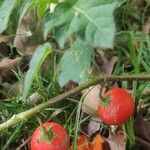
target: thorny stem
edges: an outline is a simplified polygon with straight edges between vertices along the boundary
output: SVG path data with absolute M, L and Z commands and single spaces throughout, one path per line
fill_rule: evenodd
M 0 131 L 1 131 L 21 122 L 25 122 L 34 115 L 40 112 L 48 107 L 52 104 L 58 102 L 59 102 L 66 98 L 76 94 L 89 87 L 100 83 L 102 81 L 135 81 L 133 80 L 140 81 L 150 81 L 150 74 L 148 75 L 141 74 L 139 75 L 121 75 L 123 76 L 115 75 L 103 75 L 95 77 L 84 83 L 66 92 L 61 94 L 58 96 L 51 99 L 44 103 L 42 103 L 26 111 L 22 112 L 18 114 L 13 115 L 12 117 L 5 122 L 1 124 L 0 125 Z

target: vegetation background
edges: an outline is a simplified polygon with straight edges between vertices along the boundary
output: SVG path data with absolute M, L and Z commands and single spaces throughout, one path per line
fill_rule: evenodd
M 39 119 L 43 122 L 51 120 L 62 124 L 67 130 L 75 146 L 78 134 L 85 133 L 91 139 L 93 134 L 99 132 L 105 139 L 111 149 L 142 149 L 146 150 L 150 149 L 150 125 L 149 121 L 150 111 L 150 23 L 150 0 L 92 0 L 90 1 L 84 0 L 0 0 L 0 124 L 0 150 L 18 150 L 22 149 L 26 150 L 30 149 L 30 138 L 34 130 L 39 124 Z M 105 91 L 115 86 L 125 88 L 132 94 L 135 100 L 136 108 L 134 116 L 126 123 L 121 126 L 114 127 L 105 125 L 99 120 L 95 120 L 97 101 L 100 95 Z

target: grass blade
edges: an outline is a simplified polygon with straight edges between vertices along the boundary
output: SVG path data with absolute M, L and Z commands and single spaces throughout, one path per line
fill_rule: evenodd
M 24 86 L 23 95 L 23 100 L 25 100 L 28 95 L 30 88 L 34 78 L 38 71 L 41 65 L 45 59 L 47 55 L 51 52 L 51 45 L 49 43 L 45 43 L 45 44 L 39 46 L 36 50 L 30 62 L 30 66 L 29 64 L 30 67 L 25 78 Z

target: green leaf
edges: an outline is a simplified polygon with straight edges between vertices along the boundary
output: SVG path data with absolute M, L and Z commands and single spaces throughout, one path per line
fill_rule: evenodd
M 0 6 L 2 4 L 4 0 L 0 0 Z
M 9 19 L 9 18 L 14 7 L 16 2 L 16 0 L 11 0 L 11 2 L 10 4 L 10 0 L 5 0 L 2 4 L 0 8 L 0 34 L 4 31 L 6 30 Z
M 36 50 L 30 62 L 29 68 L 30 67 L 25 78 L 24 86 L 23 95 L 23 100 L 25 100 L 28 95 L 30 88 L 34 78 L 38 71 L 41 65 L 47 56 L 51 51 L 51 47 L 50 43 L 46 43 L 44 44 L 39 46 Z
M 42 18 L 44 15 L 47 9 L 47 6 L 52 3 L 56 3 L 59 1 L 57 0 L 26 0 L 23 5 L 22 10 L 20 14 L 20 17 L 19 21 L 21 21 L 21 20 L 25 14 L 31 11 L 35 8 L 37 8 L 37 11 L 38 17 Z
M 45 21 L 44 30 L 44 37 L 46 38 L 48 34 L 51 29 L 55 28 L 56 38 L 58 41 L 59 45 L 63 48 L 65 42 L 68 38 L 70 35 L 74 34 L 85 40 L 87 42 L 92 46 L 97 47 L 102 47 L 111 48 L 113 47 L 113 43 L 115 28 L 115 26 L 113 14 L 114 11 L 117 6 L 118 2 L 117 0 L 93 0 L 89 1 L 85 0 L 66 0 L 66 1 L 59 4 L 57 6 L 55 9 L 54 13 L 49 14 L 49 19 Z
M 42 19 L 42 18 L 45 14 L 48 7 L 51 3 L 56 3 L 59 1 L 57 0 L 38 0 L 38 6 L 37 11 L 38 17 Z
M 38 17 L 42 19 L 42 18 L 44 15 L 48 7 L 47 6 L 49 5 L 46 4 L 42 4 L 44 5 L 40 5 L 37 9 L 37 11 Z
M 57 3 L 59 1 L 57 0 L 38 0 L 38 3 L 41 5 L 46 4 Z
M 65 52 L 60 62 L 60 68 L 61 72 L 59 78 L 59 82 L 60 86 L 63 86 L 70 81 L 75 81 L 73 82 L 81 83 L 87 79 L 88 77 L 88 70 L 90 66 L 91 61 L 91 57 L 93 50 L 92 48 L 91 48 L 86 44 L 82 41 L 78 39 L 74 44 L 73 47 Z

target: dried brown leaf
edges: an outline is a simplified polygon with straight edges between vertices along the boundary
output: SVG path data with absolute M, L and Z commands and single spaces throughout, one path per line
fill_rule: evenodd
M 104 139 L 109 143 L 109 145 L 111 150 L 126 150 L 126 142 L 127 140 L 124 134 L 123 130 L 118 130 L 120 131 L 115 132 L 115 134 L 111 132 L 110 131 L 109 138 Z
M 106 74 L 111 75 L 114 68 L 115 63 L 117 62 L 118 58 L 117 56 L 113 56 L 110 60 L 108 60 L 104 63 L 103 64 L 103 69 Z
M 13 42 L 14 38 L 14 36 L 12 36 L 0 35 L 0 43 L 5 42 Z
M 103 147 L 103 146 L 105 142 L 104 138 L 99 134 L 97 134 L 93 139 L 91 143 L 91 150 L 104 150 Z
M 14 40 L 14 45 L 17 49 L 19 54 L 20 53 L 22 55 L 32 55 L 35 49 L 38 45 L 42 43 L 43 39 L 42 30 L 42 26 L 40 21 L 39 20 L 35 11 L 32 11 L 32 12 L 23 17 L 23 18 L 19 24 L 17 30 L 17 34 Z
M 96 132 L 100 129 L 100 124 L 101 126 L 100 121 L 101 120 L 97 117 L 93 117 L 91 121 L 90 119 L 88 126 L 88 131 L 87 129 L 88 134 L 90 137 Z
M 138 147 L 141 147 L 138 149 L 143 150 L 150 150 L 150 142 L 148 142 L 141 138 L 137 137 L 136 140 L 138 143 Z
M 0 72 L 0 76 L 3 82 L 11 83 L 12 84 L 13 83 L 17 80 L 15 75 L 14 74 L 11 70 L 3 70 L 5 71 Z
M 147 116 L 150 116 L 150 106 L 147 111 Z
M 135 121 L 134 126 L 135 135 L 138 137 L 143 139 L 144 140 L 148 142 L 150 142 L 150 122 L 144 120 L 141 115 L 142 114 L 138 113 Z
M 150 17 L 149 17 L 146 22 L 144 26 L 143 27 L 143 33 L 145 34 L 149 34 L 150 32 Z
M 22 57 L 18 57 L 14 59 L 12 59 L 5 57 L 7 58 L 3 58 L 0 62 L 0 72 L 4 71 L 5 70 L 11 69 L 12 68 L 19 64 L 22 59 Z
M 84 98 L 82 107 L 82 111 L 85 113 L 90 114 L 94 116 L 97 116 L 97 111 L 99 100 L 99 96 L 101 87 L 98 83 L 98 85 L 96 85 L 84 90 L 82 93 Z
M 13 84 L 7 83 L 6 82 L 2 84 L 4 92 L 5 91 L 7 91 L 8 98 L 18 96 L 20 94 L 22 94 L 23 88 L 22 84 L 21 83 L 17 83 Z
M 150 0 L 146 0 L 144 1 L 148 4 L 150 4 Z
M 0 58 L 7 57 L 9 56 L 10 50 L 10 49 L 8 45 L 4 43 L 0 43 Z

